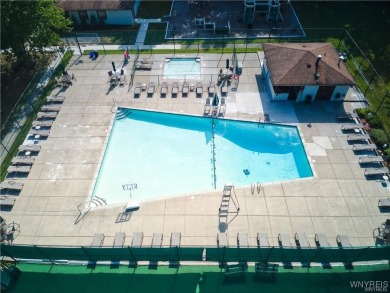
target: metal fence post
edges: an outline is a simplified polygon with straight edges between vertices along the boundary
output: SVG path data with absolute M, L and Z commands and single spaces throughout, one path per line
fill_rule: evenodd
M 82 55 L 82 51 L 78 40 L 77 34 L 75 32 L 75 37 L 76 43 L 78 47 L 80 54 L 81 55 Z
M 83 246 L 81 246 L 81 248 L 86 256 L 91 260 L 89 261 L 96 262 L 89 254 L 88 254 Z
M 50 261 L 53 265 L 54 263 L 55 262 L 43 253 L 41 251 L 36 245 L 33 245 L 33 246 L 39 253 L 40 254 Z
M 104 52 L 105 56 L 106 55 L 106 51 L 104 45 L 103 39 L 101 35 L 101 33 L 99 34 L 100 36 L 101 42 Z

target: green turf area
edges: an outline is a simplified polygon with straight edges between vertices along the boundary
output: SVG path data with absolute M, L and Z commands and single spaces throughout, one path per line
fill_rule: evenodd
M 143 0 L 140 5 L 139 9 L 136 16 L 137 18 L 152 19 L 162 18 L 164 16 L 169 15 L 172 3 L 172 0 L 155 1 Z
M 274 275 L 256 274 L 253 267 L 249 267 L 248 272 L 228 276 L 217 266 L 182 266 L 177 269 L 161 265 L 157 267 L 140 266 L 136 268 L 124 266 L 97 265 L 96 267 L 61 265 L 53 265 L 19 264 L 18 267 L 22 272 L 17 282 L 10 292 L 54 292 L 58 293 L 65 292 L 160 292 L 227 292 L 317 292 L 362 292 L 363 289 L 351 288 L 350 281 L 387 281 L 389 274 L 389 265 L 361 266 L 356 266 L 351 269 L 347 269 L 343 266 L 326 268 L 319 267 L 307 268 L 296 267 L 288 269 L 281 267 Z

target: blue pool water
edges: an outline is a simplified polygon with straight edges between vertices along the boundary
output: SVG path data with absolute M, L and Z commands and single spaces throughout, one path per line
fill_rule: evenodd
M 165 62 L 164 71 L 164 79 L 199 79 L 201 74 L 201 66 L 200 59 L 195 57 L 191 58 L 167 58 Z
M 139 201 L 168 196 L 173 196 L 206 191 L 223 188 L 225 183 L 230 182 L 237 186 L 246 186 L 256 182 L 271 182 L 312 176 L 312 172 L 298 132 L 297 127 L 267 124 L 163 113 L 120 108 L 117 114 L 94 189 L 93 194 L 106 199 L 110 204 L 129 201 L 129 191 L 123 191 L 122 184 L 137 183 L 137 189 L 132 191 L 133 198 Z

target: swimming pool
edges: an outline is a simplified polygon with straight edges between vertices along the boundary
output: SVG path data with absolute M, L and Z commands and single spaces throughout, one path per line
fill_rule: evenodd
M 166 58 L 164 68 L 164 79 L 200 79 L 201 75 L 201 65 L 200 58 L 196 57 L 184 58 L 180 58 L 176 57 L 174 58 Z
M 230 182 L 237 186 L 245 186 L 258 182 L 272 182 L 313 176 L 312 172 L 298 132 L 297 127 L 220 119 L 119 108 L 111 133 L 95 185 L 93 195 L 105 198 L 110 204 L 129 201 L 129 192 L 122 189 L 123 184 L 136 184 L 138 188 L 132 191 L 133 198 L 139 201 L 168 196 L 173 196 L 222 189 L 225 183 Z

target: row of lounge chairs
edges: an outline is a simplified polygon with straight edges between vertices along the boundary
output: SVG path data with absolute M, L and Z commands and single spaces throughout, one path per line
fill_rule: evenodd
M 35 161 L 35 156 L 41 150 L 41 146 L 38 144 L 31 144 L 29 145 L 20 145 L 18 149 L 19 151 L 18 155 L 11 160 L 11 164 L 7 169 L 7 179 L 0 184 L 0 190 L 2 197 L 0 200 L 1 207 L 10 207 L 12 208 L 16 199 L 9 196 L 10 193 L 20 192 L 25 184 L 13 179 L 11 181 L 10 178 L 14 178 L 19 174 L 28 174 L 31 170 L 32 166 Z M 42 137 L 47 137 L 50 133 L 50 129 L 61 107 L 60 103 L 64 101 L 64 96 L 55 96 L 53 97 L 47 97 L 47 104 L 41 107 L 41 108 L 37 115 L 37 120 L 33 121 L 32 128 L 27 135 L 34 137 L 32 138 L 37 141 Z
M 226 99 L 225 97 L 221 97 L 221 99 L 216 99 L 217 103 L 215 103 L 215 98 L 211 98 L 209 96 L 206 100 L 204 108 L 204 114 L 207 115 L 217 116 L 224 115 L 226 110 Z
M 189 82 L 184 82 L 180 87 L 178 82 L 173 82 L 171 87 L 171 91 L 172 97 L 176 97 L 179 93 L 181 87 L 181 92 L 183 97 L 187 97 L 190 91 L 194 90 L 197 96 L 198 97 L 202 97 L 205 87 L 207 87 L 207 91 L 209 96 L 213 96 L 216 92 L 216 86 L 214 82 L 210 82 L 208 85 L 204 85 L 200 82 L 197 82 L 196 85 L 190 85 Z M 146 86 L 139 82 L 138 81 L 135 86 L 134 95 L 135 98 L 139 97 L 144 89 L 146 90 L 147 96 L 151 98 L 159 86 L 154 82 L 149 82 L 146 89 Z M 166 97 L 169 91 L 169 86 L 168 82 L 162 82 L 160 90 L 161 97 Z M 221 94 L 226 95 L 228 90 L 227 86 L 223 86 L 221 89 Z
M 304 232 L 295 233 L 294 240 L 298 247 L 305 248 L 310 248 L 311 246 Z M 291 242 L 288 234 L 282 233 L 278 235 L 278 243 L 280 247 L 287 248 L 292 248 L 293 246 Z M 316 247 L 330 247 L 330 245 L 325 234 L 316 234 L 315 237 Z M 258 247 L 271 247 L 266 233 L 257 233 L 257 239 L 256 237 Z M 249 247 L 248 237 L 247 233 L 239 232 L 237 235 L 237 245 L 240 247 Z M 217 238 L 217 245 L 220 247 L 228 247 L 228 237 L 227 233 L 218 233 Z M 338 235 L 336 239 L 339 246 L 344 247 L 351 247 L 348 237 L 345 235 Z
M 134 232 L 132 240 L 131 247 L 141 247 L 143 244 L 143 240 L 144 236 L 143 232 Z M 125 232 L 117 232 L 114 238 L 113 247 L 123 247 L 125 242 L 126 236 Z M 163 233 L 154 233 L 152 239 L 150 247 L 157 248 L 162 246 L 163 238 Z M 182 233 L 178 232 L 171 233 L 170 244 L 171 247 L 179 247 L 181 242 L 181 234 Z M 103 233 L 95 233 L 91 245 L 93 247 L 99 247 L 103 245 L 104 239 L 105 237 Z
M 339 120 L 343 120 L 347 119 L 355 122 L 356 123 L 342 124 L 341 127 L 341 131 L 347 132 L 352 130 L 356 132 L 355 134 L 351 134 L 347 135 L 347 141 L 355 141 L 368 142 L 365 144 L 353 144 L 353 151 L 376 151 L 377 148 L 375 144 L 370 143 L 370 136 L 364 132 L 364 126 L 360 123 L 356 114 L 352 113 L 346 113 L 338 117 Z M 365 176 L 372 176 L 383 175 L 387 177 L 390 170 L 382 165 L 383 161 L 384 161 L 382 157 L 375 154 L 376 155 L 362 156 L 359 157 L 359 164 L 373 164 L 375 163 L 379 165 L 379 167 L 370 168 L 366 168 L 364 171 Z

